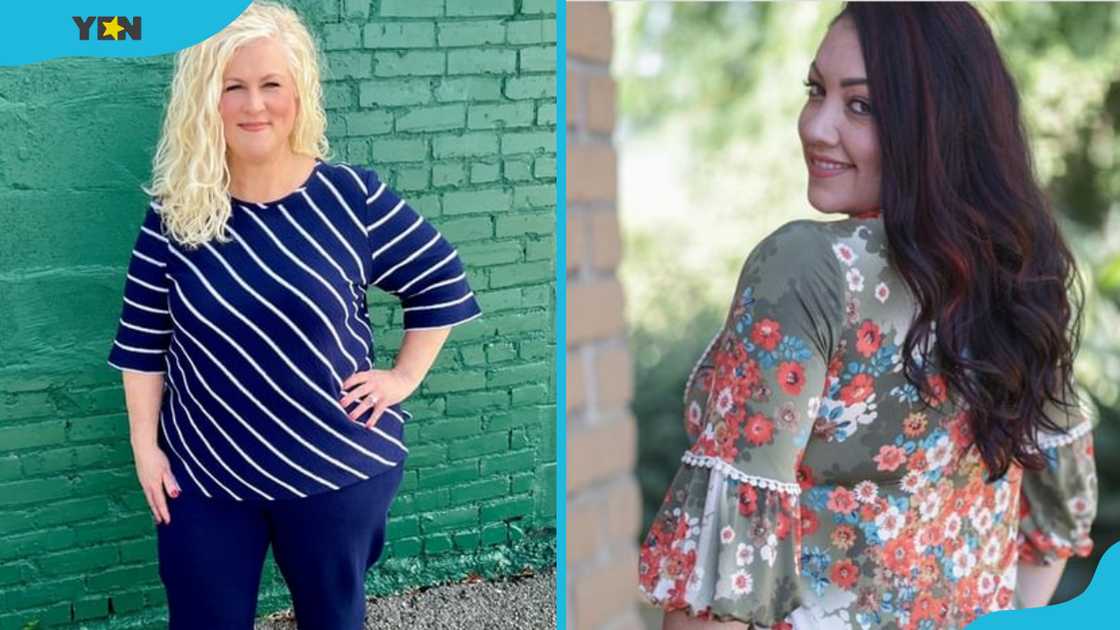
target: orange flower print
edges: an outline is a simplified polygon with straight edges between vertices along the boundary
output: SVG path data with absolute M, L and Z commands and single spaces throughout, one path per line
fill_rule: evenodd
M 947 393 L 946 382 L 944 376 L 940 374 L 936 374 L 927 376 L 927 384 L 929 392 L 922 395 L 930 406 L 939 406 L 947 400 Z
M 865 373 L 861 373 L 854 376 L 850 383 L 842 388 L 839 395 L 846 405 L 853 405 L 864 400 L 873 393 L 874 378 L 870 375 Z
M 807 506 L 803 505 L 800 508 L 800 532 L 802 536 L 809 536 L 815 534 L 819 526 L 819 520 L 815 512 Z
M 952 417 L 949 423 L 950 438 L 955 445 L 960 448 L 966 448 L 973 442 L 973 434 L 969 414 L 966 412 L 961 412 Z
M 927 461 L 925 452 L 921 450 L 917 450 L 909 457 L 907 467 L 913 472 L 924 472 L 927 467 Z
M 975 576 L 970 575 L 961 579 L 956 583 L 955 593 L 958 604 L 962 611 L 970 611 L 980 603 Z
M 768 419 L 762 414 L 757 414 L 750 416 L 747 420 L 745 430 L 745 439 L 751 444 L 755 446 L 759 446 L 770 442 L 773 435 L 773 422 Z
M 901 577 L 908 577 L 916 559 L 916 555 L 911 540 L 905 536 L 899 536 L 888 541 L 882 548 L 883 565 L 892 572 Z
M 877 352 L 881 344 L 883 336 L 878 325 L 869 319 L 863 322 L 858 331 L 856 347 L 857 351 L 865 357 L 870 357 Z
M 920 412 L 914 412 L 907 415 L 903 422 L 903 431 L 905 436 L 909 438 L 915 438 L 923 435 L 927 427 L 928 422 L 925 414 Z
M 690 574 L 695 563 L 695 550 L 692 550 L 687 553 L 679 549 L 672 549 L 667 556 L 663 569 L 665 576 L 672 580 L 682 579 L 686 577 Z
M 860 573 L 859 567 L 850 559 L 844 558 L 833 565 L 830 576 L 832 582 L 842 589 L 847 590 L 851 590 L 858 581 Z
M 1010 607 L 1014 593 L 1013 589 L 1006 587 L 1000 587 L 998 591 L 997 590 L 996 601 L 1001 609 L 1007 609 Z
M 836 527 L 833 531 L 830 538 L 832 545 L 842 550 L 848 550 L 856 543 L 856 530 L 850 525 L 844 524 Z
M 898 446 L 890 445 L 882 445 L 877 455 L 872 458 L 877 463 L 879 471 L 893 471 L 898 469 L 906 460 L 906 455 L 904 450 Z
M 940 563 L 936 556 L 929 554 L 923 554 L 919 560 L 918 573 L 918 582 L 920 586 L 927 587 L 939 580 L 941 576 L 941 570 Z
M 802 463 L 798 465 L 796 472 L 796 478 L 801 490 L 806 491 L 813 487 L 815 484 L 811 467 Z
M 778 515 L 777 522 L 775 528 L 775 533 L 778 539 L 783 540 L 788 536 L 791 530 L 792 521 L 788 513 L 784 512 L 780 512 Z
M 774 350 L 781 340 L 780 325 L 778 322 L 767 318 L 763 318 L 753 326 L 751 334 L 751 340 L 769 353 Z
M 935 597 L 928 592 L 923 592 L 917 596 L 913 604 L 912 621 L 916 622 L 922 620 L 927 619 L 937 621 L 943 617 L 945 610 L 943 601 Z
M 856 510 L 858 506 L 854 494 L 846 488 L 842 487 L 836 487 L 829 495 L 827 504 L 828 508 L 834 512 L 844 514 L 848 514 Z
M 777 376 L 778 382 L 784 392 L 789 395 L 794 396 L 799 395 L 805 383 L 804 369 L 799 363 L 790 361 L 780 363 L 777 369 Z
M 843 368 L 843 355 L 841 351 L 837 351 L 832 357 L 829 363 L 827 373 L 829 377 L 838 379 Z M 843 344 L 843 340 L 841 340 L 841 344 Z
M 754 487 L 747 483 L 740 483 L 739 488 L 739 501 L 738 505 L 740 514 L 745 517 L 753 515 L 757 509 L 757 493 Z

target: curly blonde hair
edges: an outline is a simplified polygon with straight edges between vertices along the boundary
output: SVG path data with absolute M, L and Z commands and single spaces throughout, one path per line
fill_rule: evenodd
M 327 123 L 324 109 L 319 67 L 320 53 L 306 26 L 290 7 L 267 0 L 256 0 L 235 20 L 213 36 L 176 54 L 170 96 L 153 162 L 151 186 L 141 186 L 146 193 L 156 198 L 166 232 L 184 247 L 195 248 L 215 238 L 222 243 L 232 240 L 224 231 L 232 210 L 229 189 L 231 177 L 226 156 L 227 147 L 219 108 L 224 70 L 238 47 L 259 38 L 274 37 L 283 45 L 300 103 L 289 142 L 294 153 L 327 160 L 330 149 L 325 133 Z

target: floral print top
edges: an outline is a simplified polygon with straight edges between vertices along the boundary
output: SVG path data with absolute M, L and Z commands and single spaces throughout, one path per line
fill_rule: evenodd
M 955 404 L 934 366 L 927 366 L 931 395 L 922 395 L 902 374 L 901 349 L 915 305 L 906 285 L 887 263 L 885 234 L 879 214 L 865 214 L 834 222 L 794 221 L 771 234 L 753 250 L 743 267 L 727 320 L 695 367 L 685 390 L 685 420 L 692 442 L 641 547 L 639 568 L 641 593 L 656 605 L 706 619 L 733 620 L 779 629 L 961 628 L 988 611 L 1018 607 L 1014 595 L 1018 562 L 1049 564 L 1059 558 L 1089 555 L 1093 545 L 1088 533 L 1098 505 L 1091 430 L 1097 419 L 1084 404 L 1048 410 L 1068 432 L 1038 436 L 1051 464 L 1042 472 L 1013 465 L 1003 479 L 986 484 L 986 468 L 972 444 L 967 412 Z

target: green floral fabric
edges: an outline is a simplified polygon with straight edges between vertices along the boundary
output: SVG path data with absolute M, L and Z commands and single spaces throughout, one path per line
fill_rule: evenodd
M 985 483 L 986 469 L 971 441 L 968 411 L 955 404 L 935 366 L 926 366 L 931 395 L 923 395 L 901 375 L 901 349 L 915 306 L 905 284 L 887 263 L 885 232 L 879 215 L 862 215 L 835 222 L 794 221 L 762 240 L 745 261 L 726 321 L 696 365 L 684 392 L 684 422 L 692 442 L 641 547 L 640 590 L 655 605 L 707 619 L 736 620 L 772 628 L 961 628 L 985 612 L 1012 607 L 1018 561 L 1046 564 L 1071 555 L 1087 555 L 1093 547 L 1088 532 L 1096 512 L 1096 480 L 1092 449 L 1093 415 L 1082 407 L 1052 409 L 1067 433 L 1039 436 L 1052 465 L 1040 472 L 1014 466 L 1000 481 Z

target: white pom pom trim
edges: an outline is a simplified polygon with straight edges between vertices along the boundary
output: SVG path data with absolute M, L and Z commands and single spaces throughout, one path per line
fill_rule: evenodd
M 1050 432 L 1040 431 L 1038 435 L 1038 441 L 1040 446 L 1045 449 L 1066 445 L 1071 443 L 1091 432 L 1092 426 L 1090 420 L 1086 420 L 1069 430 L 1068 434 L 1063 434 Z
M 697 455 L 687 450 L 682 456 L 681 461 L 686 464 L 694 466 L 710 468 L 717 470 L 728 477 L 757 487 L 775 490 L 781 492 L 795 496 L 799 496 L 801 489 L 799 484 L 784 482 L 771 478 L 762 477 L 746 474 L 725 461 L 714 457 Z

